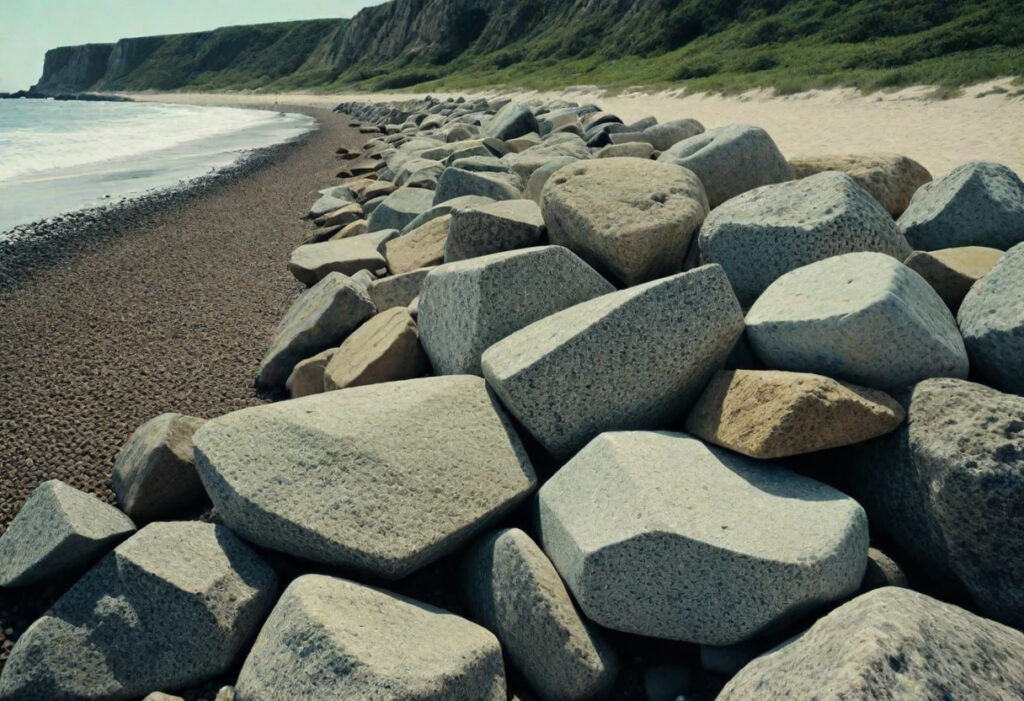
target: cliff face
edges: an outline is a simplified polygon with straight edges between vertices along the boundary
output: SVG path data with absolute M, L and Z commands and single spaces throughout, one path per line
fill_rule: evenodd
M 40 80 L 32 89 L 39 92 L 61 92 L 83 90 L 99 81 L 103 76 L 107 67 L 107 60 L 113 44 L 87 44 L 82 46 L 61 47 L 49 50 L 45 53 L 43 74 Z

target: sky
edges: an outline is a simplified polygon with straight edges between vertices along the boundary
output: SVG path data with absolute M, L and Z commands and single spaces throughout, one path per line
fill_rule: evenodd
M 384 0 L 0 0 L 0 91 L 8 92 L 27 88 L 40 79 L 45 51 L 56 46 L 112 42 L 121 38 L 208 30 L 224 26 L 304 19 L 350 17 L 363 7 L 380 3 Z

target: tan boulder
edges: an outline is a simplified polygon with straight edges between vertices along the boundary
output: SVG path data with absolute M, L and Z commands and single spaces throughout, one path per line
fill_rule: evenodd
M 931 174 L 919 163 L 909 158 L 896 154 L 866 154 L 862 155 L 825 155 L 793 158 L 789 161 L 794 178 L 799 179 L 825 171 L 844 171 L 884 206 L 887 211 L 895 217 L 900 216 L 907 207 L 915 191 L 922 185 L 932 180 Z
M 315 220 L 315 224 L 322 227 L 327 226 L 347 225 L 364 217 L 363 208 L 358 204 L 354 203 L 350 203 L 325 214 Z
M 394 275 L 405 273 L 421 268 L 441 264 L 444 260 L 444 250 L 452 215 L 445 215 L 431 220 L 408 233 L 391 240 L 386 244 L 385 255 L 389 271 Z
M 991 270 L 1002 256 L 1003 251 L 993 248 L 978 246 L 967 246 L 929 251 L 915 251 L 906 259 L 905 264 L 924 278 L 936 291 L 954 314 L 958 311 L 961 303 L 973 284 Z
M 291 397 L 296 398 L 323 392 L 324 384 L 323 380 L 325 368 L 339 348 L 331 348 L 298 363 L 285 383 Z
M 348 337 L 328 363 L 323 374 L 323 389 L 328 391 L 350 387 L 416 378 L 424 374 L 430 367 L 420 345 L 416 324 L 405 307 L 396 307 L 380 313 L 373 317 Z
M 328 239 L 331 240 L 338 240 L 352 237 L 368 233 L 368 223 L 366 219 L 359 219 L 349 223 L 338 230 Z
M 780 371 L 735 370 L 721 371 L 715 375 L 686 419 L 686 432 L 704 440 L 754 458 L 769 459 L 808 453 L 856 443 L 887 433 L 898 427 L 905 417 L 905 412 L 899 403 L 884 392 L 838 381 L 821 375 Z

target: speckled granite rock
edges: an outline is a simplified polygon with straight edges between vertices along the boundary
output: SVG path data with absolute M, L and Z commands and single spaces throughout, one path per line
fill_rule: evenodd
M 685 415 L 714 372 L 720 368 L 743 328 L 741 311 L 722 268 L 712 265 L 610 294 L 579 304 L 540 320 L 503 339 L 484 352 L 481 365 L 485 377 L 517 419 L 553 454 L 568 457 L 604 430 L 662 427 Z
M 463 563 L 462 572 L 464 598 L 472 617 L 497 635 L 512 662 L 544 699 L 588 699 L 602 696 L 615 680 L 618 668 L 617 658 L 600 633 L 581 618 L 554 567 L 543 552 L 527 534 L 518 529 L 506 529 L 486 536 L 470 550 Z
M 967 377 L 968 361 L 962 338 L 946 305 L 926 281 L 897 260 L 881 253 L 863 252 L 837 256 L 796 269 L 777 279 L 752 306 L 746 317 L 747 334 L 756 356 L 770 368 L 817 373 L 873 388 L 896 389 L 933 376 Z
M 430 267 L 440 264 L 444 258 L 445 242 L 448 235 L 451 215 L 443 215 L 427 222 L 412 231 L 387 241 L 384 246 L 384 253 L 387 260 L 387 266 L 392 275 L 401 275 L 426 267 Z
M 820 375 L 777 371 L 736 370 L 721 371 L 714 376 L 686 419 L 686 431 L 703 440 L 752 457 L 764 459 L 785 457 L 853 444 L 885 434 L 897 428 L 905 416 L 903 406 L 883 392 L 844 383 Z
M 308 559 L 389 578 L 399 578 L 448 553 L 515 506 L 533 490 L 536 478 L 511 423 L 479 377 L 449 376 L 370 385 L 242 410 L 211 420 L 195 435 L 197 468 L 221 517 L 232 529 L 255 543 Z
M 860 505 L 831 487 L 772 465 L 764 465 L 727 451 L 709 447 L 688 435 L 663 432 L 611 432 L 594 439 L 542 487 L 538 497 L 540 542 L 589 619 L 607 627 L 642 635 L 716 645 L 736 643 L 822 604 L 842 599 L 856 591 L 865 570 L 868 547 L 867 519 Z
M 547 182 L 554 173 L 564 167 L 582 159 L 573 156 L 560 156 L 551 159 L 542 165 L 533 170 L 528 178 L 523 197 L 540 203 L 543 189 Z
M 516 199 L 520 198 L 523 184 L 519 176 L 510 173 L 476 172 L 450 167 L 445 170 L 438 183 L 434 196 L 433 203 L 438 204 L 463 196 L 472 195 L 487 197 L 497 201 Z
M 700 231 L 698 240 L 702 262 L 722 264 L 742 305 L 749 306 L 774 281 L 789 271 L 832 256 L 859 251 L 873 251 L 884 253 L 902 261 L 911 254 L 911 249 L 889 214 L 862 188 L 847 175 L 835 172 L 826 172 L 800 180 L 764 186 L 738 195 L 711 212 Z
M 406 272 L 388 276 L 372 281 L 368 286 L 368 293 L 374 305 L 379 313 L 395 307 L 406 307 L 419 293 L 423 280 L 434 267 L 423 267 Z
M 900 566 L 893 559 L 883 552 L 875 548 L 869 548 L 867 568 L 859 590 L 862 593 L 887 586 L 908 587 L 908 578 Z
M 202 503 L 206 495 L 195 469 L 192 440 L 193 433 L 205 423 L 205 419 L 173 413 L 164 413 L 142 424 L 123 445 L 114 463 L 112 473 L 112 486 L 121 509 L 131 518 L 140 522 L 146 522 L 167 516 Z
M 619 143 L 614 143 L 607 146 L 603 147 L 595 154 L 595 158 L 603 159 L 606 158 L 631 158 L 650 159 L 655 151 L 654 147 L 648 142 L 637 142 Z
M 395 229 L 389 229 L 342 239 L 303 245 L 293 250 L 289 259 L 288 268 L 295 278 L 308 286 L 312 286 L 332 272 L 353 275 L 362 269 L 375 270 L 384 266 L 386 261 L 379 249 L 383 243 L 399 235 Z
M 957 167 L 945 176 L 924 185 L 917 191 L 898 223 L 910 243 L 916 250 L 931 250 L 964 246 L 985 246 L 1005 250 L 1024 241 L 1024 185 L 1018 175 L 1004 165 L 988 162 L 972 162 Z
M 135 531 L 135 525 L 126 515 L 92 495 L 80 491 L 58 480 L 49 480 L 39 485 L 31 494 L 0 538 L 0 587 L 23 587 L 64 578 L 89 565 Z
M 323 377 L 325 368 L 338 349 L 332 348 L 304 360 L 297 364 L 286 382 L 286 386 L 290 397 L 295 398 L 317 394 L 324 391 Z
M 256 383 L 265 388 L 279 387 L 285 382 L 298 362 L 339 343 L 365 319 L 376 312 L 367 294 L 348 277 L 338 273 L 332 273 L 299 296 L 283 318 L 261 362 Z
M 1024 692 L 1024 634 L 911 590 L 888 587 L 862 595 L 816 622 L 809 630 L 751 662 L 727 683 L 717 701 L 748 701 L 752 699 L 910 699 L 1018 699 Z
M 988 274 L 972 287 L 963 300 L 957 318 L 974 372 L 994 386 L 1005 391 L 1024 395 L 1024 244 L 1019 244 L 1004 254 Z
M 1024 626 L 1024 532 L 1020 507 L 1024 500 L 1024 397 L 1005 394 L 979 384 L 953 379 L 931 379 L 920 383 L 902 398 L 907 407 L 907 423 L 897 431 L 867 444 L 849 469 L 847 489 L 867 509 L 873 528 L 888 535 L 929 577 L 940 579 L 954 577 L 962 583 L 988 616 L 1019 627 Z
M 83 577 L 19 638 L 0 677 L 0 698 L 27 701 L 67 698 L 120 700 L 140 698 L 154 689 L 174 690 L 196 685 L 227 671 L 261 624 L 277 592 L 277 576 L 253 551 L 225 527 L 196 522 L 162 522 L 149 525 L 116 548 Z
M 481 374 L 480 356 L 488 347 L 527 325 L 563 309 L 613 291 L 613 286 L 574 254 L 560 246 L 545 246 L 493 254 L 439 266 L 423 280 L 417 316 L 423 346 L 438 374 Z
M 547 182 L 542 193 L 542 210 L 551 243 L 567 247 L 599 270 L 625 285 L 633 285 L 680 271 L 691 240 L 708 213 L 707 199 L 700 183 L 692 173 L 673 165 L 631 158 L 610 158 L 570 164 L 555 173 Z
M 404 187 L 396 190 L 389 194 L 369 215 L 368 224 L 370 232 L 392 229 L 400 230 L 420 214 L 432 206 L 434 195 L 433 191 L 424 188 Z
M 704 127 L 699 121 L 689 118 L 683 118 L 649 126 L 643 132 L 649 139 L 654 148 L 659 151 L 665 151 L 675 144 L 686 139 L 704 132 Z
M 539 206 L 531 200 L 516 199 L 475 207 L 469 207 L 453 212 L 444 251 L 444 262 L 452 262 L 495 253 L 534 246 L 542 243 L 546 235 L 546 230 Z
M 405 307 L 396 307 L 380 313 L 370 319 L 346 339 L 328 363 L 323 373 L 323 390 L 328 391 L 363 385 L 409 379 L 421 376 L 429 370 L 429 364 L 420 346 L 416 323 Z
M 236 687 L 242 700 L 287 699 L 384 699 L 403 701 L 454 699 L 505 701 L 506 693 L 501 647 L 493 635 L 483 628 L 443 610 L 398 595 L 342 579 L 307 574 L 291 582 L 266 622 L 241 670 Z
M 827 170 L 844 172 L 873 197 L 894 217 L 899 217 L 906 209 L 914 193 L 924 184 L 932 180 L 931 174 L 919 163 L 905 156 L 894 154 L 879 153 L 854 155 L 826 155 L 791 158 L 789 162 L 795 178 L 805 178 Z
M 905 260 L 905 264 L 923 277 L 936 291 L 954 314 L 958 311 L 963 299 L 974 284 L 991 270 L 1003 254 L 1001 250 L 985 247 L 970 246 L 929 251 L 915 251 Z
M 481 130 L 484 135 L 503 140 L 507 140 L 523 136 L 532 132 L 539 132 L 539 126 L 533 112 L 528 104 L 521 102 L 510 102 L 504 106 L 493 116 L 487 122 Z

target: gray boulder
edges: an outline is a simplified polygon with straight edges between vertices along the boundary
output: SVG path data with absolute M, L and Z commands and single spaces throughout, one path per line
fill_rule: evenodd
M 344 188 L 344 192 L 326 194 L 322 194 L 311 207 L 306 216 L 310 219 L 315 219 L 327 213 L 338 209 L 354 202 L 354 198 L 348 188 Z
M 659 151 L 665 151 L 675 144 L 689 138 L 705 132 L 704 126 L 696 119 L 685 118 L 648 126 L 643 132 L 655 149 Z
M 815 373 L 869 387 L 887 390 L 908 386 L 931 376 L 967 377 L 968 361 L 962 338 L 945 303 L 924 279 L 890 256 L 870 251 L 836 256 L 792 271 L 775 280 L 747 313 L 747 336 L 756 355 L 768 368 Z
M 24 701 L 48 701 L 59 698 L 120 700 L 137 699 L 158 688 L 175 689 L 196 686 L 227 671 L 259 628 L 277 593 L 277 577 L 262 559 L 225 527 L 200 522 L 164 522 L 149 525 L 116 548 L 85 575 L 18 639 L 0 677 L 0 698 Z
M 636 634 L 713 645 L 730 645 L 776 628 L 827 603 L 841 600 L 857 591 L 865 570 L 868 550 L 868 520 L 856 501 L 827 485 L 789 471 L 709 446 L 684 434 L 664 432 L 608 432 L 594 439 L 542 486 L 538 498 L 539 541 L 589 619 L 610 628 Z
M 523 194 L 524 198 L 540 203 L 543 189 L 547 182 L 554 173 L 564 167 L 582 159 L 572 156 L 561 156 L 548 161 L 534 170 L 527 179 L 527 184 Z
M 943 177 L 920 186 L 897 223 L 914 249 L 929 250 L 966 246 L 985 246 L 1005 250 L 1024 241 L 1024 184 L 1016 173 L 1004 165 L 988 162 L 973 162 L 959 166 Z
M 303 575 L 292 582 L 282 595 L 255 642 L 241 670 L 236 686 L 241 699 L 389 699 L 403 701 L 454 699 L 505 701 L 506 693 L 501 647 L 493 635 L 479 626 L 443 610 L 395 594 L 342 579 L 318 575 Z
M 364 320 L 375 313 L 375 309 L 366 292 L 349 278 L 339 273 L 330 273 L 321 281 L 301 294 L 292 305 L 280 323 L 261 362 L 256 381 L 259 386 L 269 389 L 281 386 L 287 379 L 297 363 L 332 346 L 336 346 Z
M 499 139 L 503 141 L 523 136 L 532 132 L 539 132 L 539 126 L 532 110 L 528 104 L 521 102 L 510 102 L 501 108 L 494 116 L 490 118 L 481 131 L 483 135 Z
M 445 245 L 445 262 L 452 262 L 490 254 L 524 248 L 541 244 L 546 235 L 546 230 L 540 207 L 532 200 L 516 199 L 479 206 L 463 208 L 453 212 Z
M 836 255 L 861 251 L 876 251 L 903 261 L 910 255 L 911 249 L 891 217 L 880 204 L 845 173 L 825 172 L 799 180 L 764 186 L 736 196 L 711 212 L 700 231 L 699 244 L 702 261 L 722 264 L 742 305 L 749 306 L 774 281 L 791 270 Z
M 478 172 L 451 167 L 445 170 L 438 183 L 432 202 L 436 205 L 460 197 L 471 195 L 487 197 L 497 201 L 504 200 L 517 199 L 521 197 L 522 182 L 515 174 Z
M 400 233 L 404 234 L 409 233 L 431 221 L 449 214 L 458 209 L 465 207 L 480 206 L 494 202 L 492 198 L 475 195 L 458 197 L 432 206 L 407 225 Z
M 119 542 L 135 531 L 135 525 L 126 515 L 92 495 L 80 491 L 58 480 L 51 480 L 42 483 L 33 491 L 0 538 L 0 587 L 23 587 L 62 579 L 75 574 L 101 557 Z
M 601 432 L 618 429 L 659 428 L 685 416 L 714 372 L 719 369 L 744 328 L 741 310 L 721 267 L 712 265 L 602 296 L 541 319 L 489 347 L 482 356 L 482 372 L 514 416 L 551 452 L 562 457 L 572 454 Z
M 381 244 L 398 236 L 398 231 L 391 229 L 339 239 L 303 245 L 293 250 L 289 259 L 288 268 L 295 278 L 308 286 L 314 285 L 332 272 L 353 275 L 363 269 L 376 270 L 386 265 L 385 257 L 380 253 Z
M 392 229 L 401 230 L 420 214 L 431 207 L 433 203 L 434 193 L 427 189 L 416 187 L 403 187 L 391 193 L 378 205 L 374 208 L 368 219 L 368 226 L 370 232 Z
M 382 312 L 395 307 L 407 307 L 412 300 L 418 295 L 424 278 L 433 268 L 427 267 L 413 270 L 409 272 L 385 277 L 372 281 L 368 287 L 368 293 L 378 313 Z
M 532 491 L 537 479 L 510 422 L 480 378 L 459 376 L 428 378 L 357 387 L 239 411 L 209 421 L 195 436 L 197 469 L 224 523 L 252 542 L 304 558 L 386 578 L 400 578 L 450 552 L 512 508 Z
M 816 698 L 851 699 L 1019 699 L 1024 689 L 1024 634 L 909 589 L 887 587 L 863 595 L 831 612 L 806 631 L 750 663 L 731 679 L 718 697 L 718 701 L 747 701 L 751 699 L 793 699 Z
M 654 149 L 649 142 L 627 142 L 625 143 L 614 143 L 602 148 L 595 154 L 595 158 L 631 158 L 650 159 L 654 153 Z

